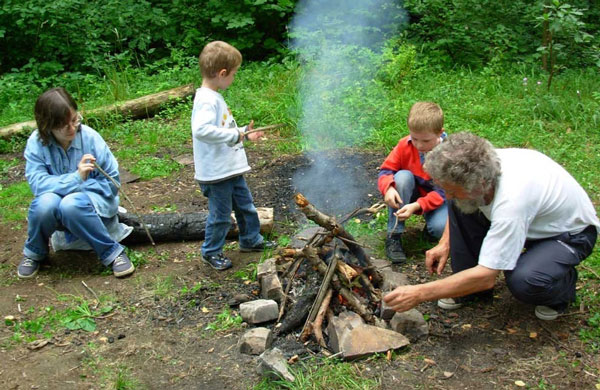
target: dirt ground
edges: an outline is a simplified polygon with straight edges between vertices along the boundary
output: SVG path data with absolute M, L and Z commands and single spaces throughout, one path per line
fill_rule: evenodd
M 93 254 L 86 252 L 54 252 L 34 280 L 18 280 L 15 275 L 26 233 L 26 223 L 5 223 L 0 224 L 0 314 L 29 320 L 35 316 L 25 312 L 32 306 L 37 314 L 45 307 L 65 308 L 65 296 L 81 297 L 91 302 L 95 299 L 90 290 L 101 296 L 110 296 L 119 306 L 108 315 L 96 319 L 96 332 L 68 331 L 61 327 L 54 330 L 49 344 L 32 351 L 29 344 L 12 342 L 14 331 L 10 326 L 0 325 L 0 389 L 91 389 L 112 388 L 116 371 L 124 370 L 145 389 L 249 389 L 261 380 L 256 372 L 257 358 L 237 353 L 236 344 L 244 329 L 214 333 L 205 329 L 235 295 L 256 293 L 258 285 L 239 276 L 260 254 L 241 254 L 232 247 L 225 253 L 233 259 L 234 269 L 219 273 L 203 264 L 199 258 L 201 242 L 160 243 L 155 249 L 142 245 L 131 248 L 146 254 L 149 261 L 128 278 L 120 279 L 104 274 Z M 381 389 L 513 389 L 522 384 L 527 388 L 550 389 L 594 389 L 600 381 L 600 359 L 597 353 L 588 352 L 577 337 L 586 317 L 574 311 L 550 323 L 535 319 L 532 306 L 522 304 L 512 298 L 503 281 L 498 280 L 494 302 L 474 304 L 453 312 L 442 311 L 433 303 L 424 303 L 417 308 L 429 317 L 430 335 L 395 353 L 390 361 L 383 355 L 353 362 L 361 375 L 379 380 Z M 291 200 L 298 182 L 309 184 L 315 180 L 301 180 L 316 163 L 315 156 L 290 155 L 277 157 L 267 148 L 252 148 L 247 151 L 253 171 L 246 176 L 257 206 L 273 207 L 276 221 L 275 230 L 281 234 L 293 234 L 301 219 Z M 317 171 L 317 177 L 326 180 L 323 189 L 307 196 L 310 201 L 327 212 L 338 214 L 371 205 L 380 199 L 376 187 L 377 167 L 385 156 L 385 150 L 372 153 L 355 150 L 344 150 L 326 154 L 326 169 Z M 206 202 L 193 180 L 193 167 L 188 165 L 170 177 L 125 184 L 124 189 L 143 214 L 153 212 L 153 206 L 175 205 L 179 212 L 205 210 Z M 399 268 L 414 283 L 431 280 L 423 265 L 424 253 L 420 250 L 409 252 L 409 263 Z M 23 165 L 18 165 L 1 182 L 7 184 L 23 178 Z M 299 358 L 306 361 L 316 353 L 298 343 Z M 181 287 L 202 285 L 197 291 L 181 293 Z M 406 237 L 416 237 L 419 232 L 412 231 Z

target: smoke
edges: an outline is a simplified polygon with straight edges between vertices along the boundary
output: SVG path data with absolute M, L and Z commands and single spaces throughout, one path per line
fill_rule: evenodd
M 352 156 L 343 153 L 334 158 L 326 150 L 357 145 L 368 139 L 377 117 L 377 102 L 386 96 L 375 81 L 380 58 L 379 54 L 386 40 L 399 33 L 406 20 L 406 14 L 397 0 L 301 0 L 297 3 L 296 14 L 290 27 L 291 46 L 297 53 L 304 71 L 298 89 L 301 108 L 298 124 L 312 164 L 309 170 L 297 172 L 294 177 L 296 188 L 318 207 L 329 213 L 343 213 L 360 204 L 361 184 L 366 188 L 366 183 L 358 183 L 353 174 L 354 169 L 346 170 L 340 167 L 340 159 L 352 160 Z

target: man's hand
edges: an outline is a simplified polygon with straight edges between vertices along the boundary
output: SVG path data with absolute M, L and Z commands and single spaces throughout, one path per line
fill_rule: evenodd
M 418 211 L 421 210 L 421 206 L 416 202 L 405 205 L 394 214 L 398 217 L 398 220 L 403 221 L 407 219 L 413 214 Z
M 96 160 L 94 156 L 90 154 L 87 154 L 83 155 L 81 160 L 79 164 L 78 165 L 78 172 L 80 176 L 83 181 L 86 181 L 88 177 L 90 172 L 94 170 L 94 164 Z
M 420 292 L 421 285 L 410 285 L 406 286 L 400 286 L 384 296 L 383 300 L 389 307 L 398 312 L 403 312 L 411 309 L 424 301 L 422 300 Z
M 429 250 L 425 254 L 425 262 L 427 270 L 431 274 L 435 272 L 439 275 L 441 274 L 447 262 L 449 256 L 450 248 L 446 240 L 442 239 L 437 245 Z
M 384 201 L 388 206 L 393 208 L 396 209 L 400 209 L 403 203 L 403 201 L 396 189 L 392 186 L 390 186 L 387 190 L 384 196 Z

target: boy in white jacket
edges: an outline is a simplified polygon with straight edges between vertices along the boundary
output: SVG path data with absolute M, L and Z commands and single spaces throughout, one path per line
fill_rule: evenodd
M 191 119 L 195 172 L 195 177 L 208 200 L 209 212 L 205 232 L 205 240 L 202 246 L 202 259 L 217 270 L 225 270 L 232 267 L 232 262 L 222 252 L 226 237 L 231 227 L 231 212 L 234 211 L 239 229 L 239 249 L 244 252 L 257 251 L 275 247 L 275 243 L 264 240 L 260 232 L 260 224 L 257 212 L 243 175 L 250 170 L 243 145 L 243 140 L 256 141 L 264 135 L 261 131 L 245 135 L 245 131 L 250 131 L 253 127 L 253 121 L 247 126 L 239 128 L 222 96 L 218 91 L 223 90 L 230 86 L 242 61 L 241 53 L 234 47 L 222 41 L 215 41 L 206 45 L 200 54 L 199 61 L 203 80 L 201 88 L 197 89 Z

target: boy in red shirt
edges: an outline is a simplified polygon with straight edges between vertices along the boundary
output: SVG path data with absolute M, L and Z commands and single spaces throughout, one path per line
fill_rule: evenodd
M 414 214 L 423 214 L 425 218 L 427 233 L 433 237 L 440 238 L 444 230 L 447 219 L 447 208 L 444 191 L 440 188 L 434 185 L 430 176 L 422 169 L 426 154 L 445 139 L 446 135 L 443 128 L 443 112 L 437 104 L 429 102 L 417 102 L 412 106 L 407 119 L 409 135 L 401 139 L 385 160 L 380 168 L 378 183 L 378 187 L 383 196 L 389 212 L 387 235 L 385 243 L 386 256 L 394 263 L 398 264 L 407 261 L 402 245 L 401 236 L 405 229 L 404 221 Z

